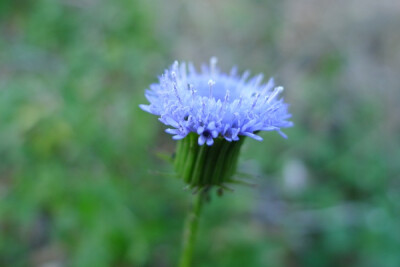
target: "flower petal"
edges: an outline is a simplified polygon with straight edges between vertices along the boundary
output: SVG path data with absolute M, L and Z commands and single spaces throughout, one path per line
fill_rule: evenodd
M 254 139 L 258 141 L 262 141 L 263 139 L 263 138 L 259 136 L 252 133 L 246 132 L 242 133 L 241 134 L 249 137 Z
M 205 141 L 206 143 L 206 138 L 202 135 L 200 135 L 198 139 L 198 145 L 200 146 L 204 145 Z
M 206 127 L 201 126 L 197 128 L 197 133 L 200 135 L 204 132 L 205 128 Z
M 213 145 L 214 141 L 213 138 L 207 138 L 207 141 L 206 142 L 208 146 L 209 146 Z

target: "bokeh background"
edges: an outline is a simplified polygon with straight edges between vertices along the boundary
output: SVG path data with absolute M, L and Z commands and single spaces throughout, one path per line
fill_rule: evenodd
M 283 1 L 257 0 L 184 1 L 180 0 L 1 0 L 0 8 L 0 266 L 175 266 L 179 255 L 181 234 L 185 211 L 189 208 L 191 197 L 180 180 L 174 179 L 171 167 L 161 158 L 174 152 L 174 143 L 156 118 L 140 110 L 137 105 L 145 102 L 144 91 L 175 59 L 191 61 L 198 65 L 213 56 L 218 56 L 221 68 L 227 71 L 234 65 L 270 76 L 286 88 L 284 95 L 292 113 L 295 127 L 285 130 L 290 139 L 285 140 L 275 133 L 263 133 L 264 142 L 246 141 L 241 158 L 240 171 L 252 177 L 255 187 L 236 187 L 221 198 L 214 197 L 204 210 L 195 257 L 195 266 L 400 266 L 400 33 L 400 2 L 391 0 L 287 0 Z

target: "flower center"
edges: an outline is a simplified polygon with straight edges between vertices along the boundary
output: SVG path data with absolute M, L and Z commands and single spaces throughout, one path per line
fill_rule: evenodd
M 209 138 L 211 136 L 211 132 L 207 130 L 205 130 L 202 134 L 205 138 Z
M 204 76 L 200 78 L 190 77 L 189 80 L 189 84 L 193 84 L 193 86 L 197 91 L 200 96 L 213 98 L 218 101 L 219 100 L 223 102 L 226 99 L 230 104 L 234 100 L 240 96 L 237 90 L 237 82 L 229 77 L 220 77 L 217 79 L 213 80 L 209 77 Z M 229 89 L 229 96 L 227 99 L 227 92 Z M 210 81 L 211 79 L 213 82 L 210 86 Z

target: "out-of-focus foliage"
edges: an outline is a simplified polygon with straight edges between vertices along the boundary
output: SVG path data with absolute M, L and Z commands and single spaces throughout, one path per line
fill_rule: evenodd
M 400 120 L 398 103 L 400 99 L 400 36 L 395 34 L 400 26 L 400 5 L 394 1 L 304 1 L 226 1 L 145 1 L 5 0 L 0 5 L 0 266 L 41 266 L 52 263 L 62 266 L 175 266 L 178 256 L 184 215 L 189 206 L 190 196 L 180 181 L 171 177 L 171 168 L 156 156 L 160 154 L 172 155 L 174 145 L 155 118 L 141 111 L 137 105 L 144 102 L 144 89 L 175 59 L 202 62 L 215 54 L 224 68 L 233 64 L 272 75 L 286 87 L 285 98 L 291 105 L 295 127 L 286 131 L 290 138 L 284 141 L 275 133 L 264 133 L 265 142 L 246 141 L 242 158 L 241 171 L 250 174 L 257 187 L 235 187 L 235 193 L 228 192 L 221 198 L 214 197 L 204 210 L 195 258 L 197 266 L 400 266 L 400 181 Z

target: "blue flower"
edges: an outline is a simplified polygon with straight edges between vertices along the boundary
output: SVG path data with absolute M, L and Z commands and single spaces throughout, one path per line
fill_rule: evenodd
M 199 146 L 206 144 L 212 146 L 215 138 L 221 137 L 228 141 L 238 141 L 241 136 L 247 136 L 262 141 L 261 137 L 256 134 L 260 131 L 278 131 L 282 136 L 287 137 L 281 132 L 281 128 L 291 127 L 293 123 L 287 120 L 292 116 L 287 109 L 288 105 L 283 100 L 278 98 L 284 87 L 275 87 L 272 77 L 267 83 L 262 83 L 263 77 L 262 73 L 250 79 L 248 70 L 241 76 L 237 74 L 237 69 L 233 68 L 229 74 L 221 72 L 216 66 L 217 58 L 211 58 L 209 66 L 203 65 L 199 73 L 192 64 L 180 63 L 176 62 L 159 77 L 159 83 L 152 84 L 146 92 L 146 97 L 150 103 L 149 105 L 139 105 L 143 110 L 158 116 L 160 121 L 171 128 L 166 129 L 166 132 L 173 135 L 173 139 L 177 140 L 185 138 L 189 133 L 193 132 L 199 134 L 198 141 Z

